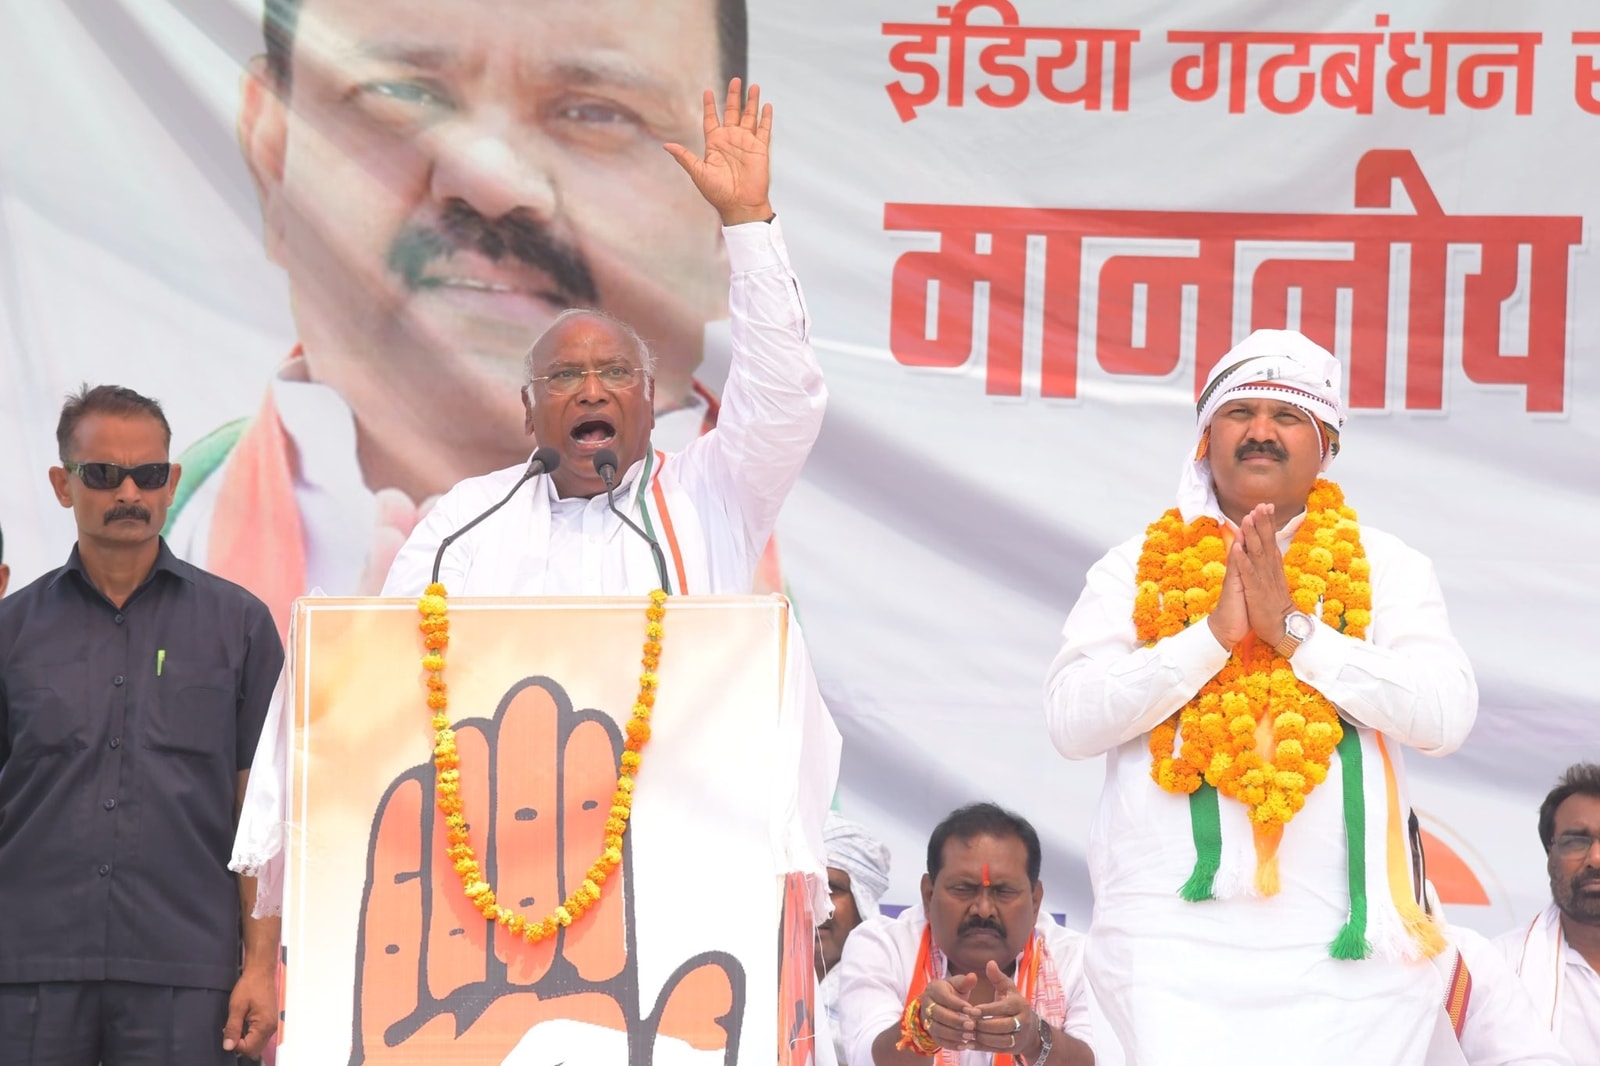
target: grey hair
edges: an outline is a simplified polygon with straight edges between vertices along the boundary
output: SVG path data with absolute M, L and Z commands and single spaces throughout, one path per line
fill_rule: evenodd
M 524 357 L 525 385 L 530 384 L 534 375 L 534 356 L 544 338 L 575 318 L 597 319 L 613 326 L 628 340 L 639 358 L 648 380 L 654 381 L 657 363 L 655 354 L 633 327 L 623 320 L 602 310 L 585 308 L 569 308 L 559 313 L 546 329 L 529 347 Z

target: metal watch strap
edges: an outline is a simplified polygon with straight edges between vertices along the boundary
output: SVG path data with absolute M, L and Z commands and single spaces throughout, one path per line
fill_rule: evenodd
M 1028 1066 L 1043 1066 L 1049 1056 L 1053 1046 L 1052 1034 L 1049 1026 L 1042 1015 L 1038 1016 L 1039 1024 L 1040 1048 L 1038 1056 L 1026 1065 Z

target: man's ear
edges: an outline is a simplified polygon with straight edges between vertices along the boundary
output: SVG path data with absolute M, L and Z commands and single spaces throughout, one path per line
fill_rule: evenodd
M 73 503 L 68 485 L 69 473 L 64 467 L 50 467 L 48 474 L 54 493 L 60 505 L 65 508 L 73 508 Z
M 1033 912 L 1033 917 L 1036 923 L 1042 906 L 1042 901 L 1044 894 L 1044 888 L 1042 880 L 1034 883 L 1032 892 Z
M 10 569 L 8 564 L 0 564 L 0 597 L 3 597 L 8 586 L 10 573 Z
M 925 915 L 929 912 L 933 887 L 933 880 L 926 872 L 921 879 L 921 897 Z
M 245 162 L 255 185 L 262 214 L 263 238 L 268 257 L 280 266 L 284 264 L 284 218 L 283 183 L 286 153 L 288 101 L 280 95 L 264 55 L 252 59 L 241 76 L 241 103 L 236 125 L 236 133 Z

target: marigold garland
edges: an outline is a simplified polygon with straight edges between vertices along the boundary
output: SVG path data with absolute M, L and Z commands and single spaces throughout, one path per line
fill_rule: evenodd
M 486 919 L 533 944 L 578 921 L 601 897 L 606 880 L 622 861 L 621 846 L 631 813 L 636 776 L 641 764 L 641 751 L 650 739 L 650 721 L 656 696 L 666 595 L 660 588 L 651 592 L 637 697 L 625 729 L 624 749 L 620 757 L 617 783 L 605 829 L 602 853 L 589 867 L 581 884 L 544 918 L 534 921 L 499 903 L 491 886 L 484 880 L 482 867 L 469 840 L 460 794 L 460 774 L 455 732 L 449 722 L 447 688 L 443 678 L 449 635 L 446 588 L 435 581 L 418 601 L 425 653 L 422 659 L 435 737 L 433 759 L 436 770 L 436 802 L 448 825 L 446 851 L 470 901 Z
M 1204 782 L 1247 806 L 1263 867 L 1270 862 L 1283 828 L 1304 805 L 1307 794 L 1327 778 L 1331 756 L 1343 733 L 1337 710 L 1321 693 L 1297 679 L 1286 659 L 1249 637 L 1235 649 L 1222 669 L 1181 710 L 1150 732 L 1151 776 L 1168 793 L 1191 794 Z M 1338 485 L 1319 478 L 1308 497 L 1305 517 L 1284 556 L 1285 573 L 1294 606 L 1352 637 L 1363 638 L 1371 621 L 1370 566 L 1361 544 L 1356 513 L 1346 505 Z M 1148 646 L 1206 618 L 1219 601 L 1227 554 L 1219 522 L 1206 516 L 1186 525 L 1175 508 L 1149 526 L 1138 562 L 1134 620 L 1140 639 Z

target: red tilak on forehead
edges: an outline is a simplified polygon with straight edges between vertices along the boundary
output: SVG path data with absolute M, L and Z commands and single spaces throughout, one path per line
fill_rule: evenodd
M 981 869 L 982 885 L 986 887 L 991 885 L 989 869 L 989 864 L 984 862 Z

